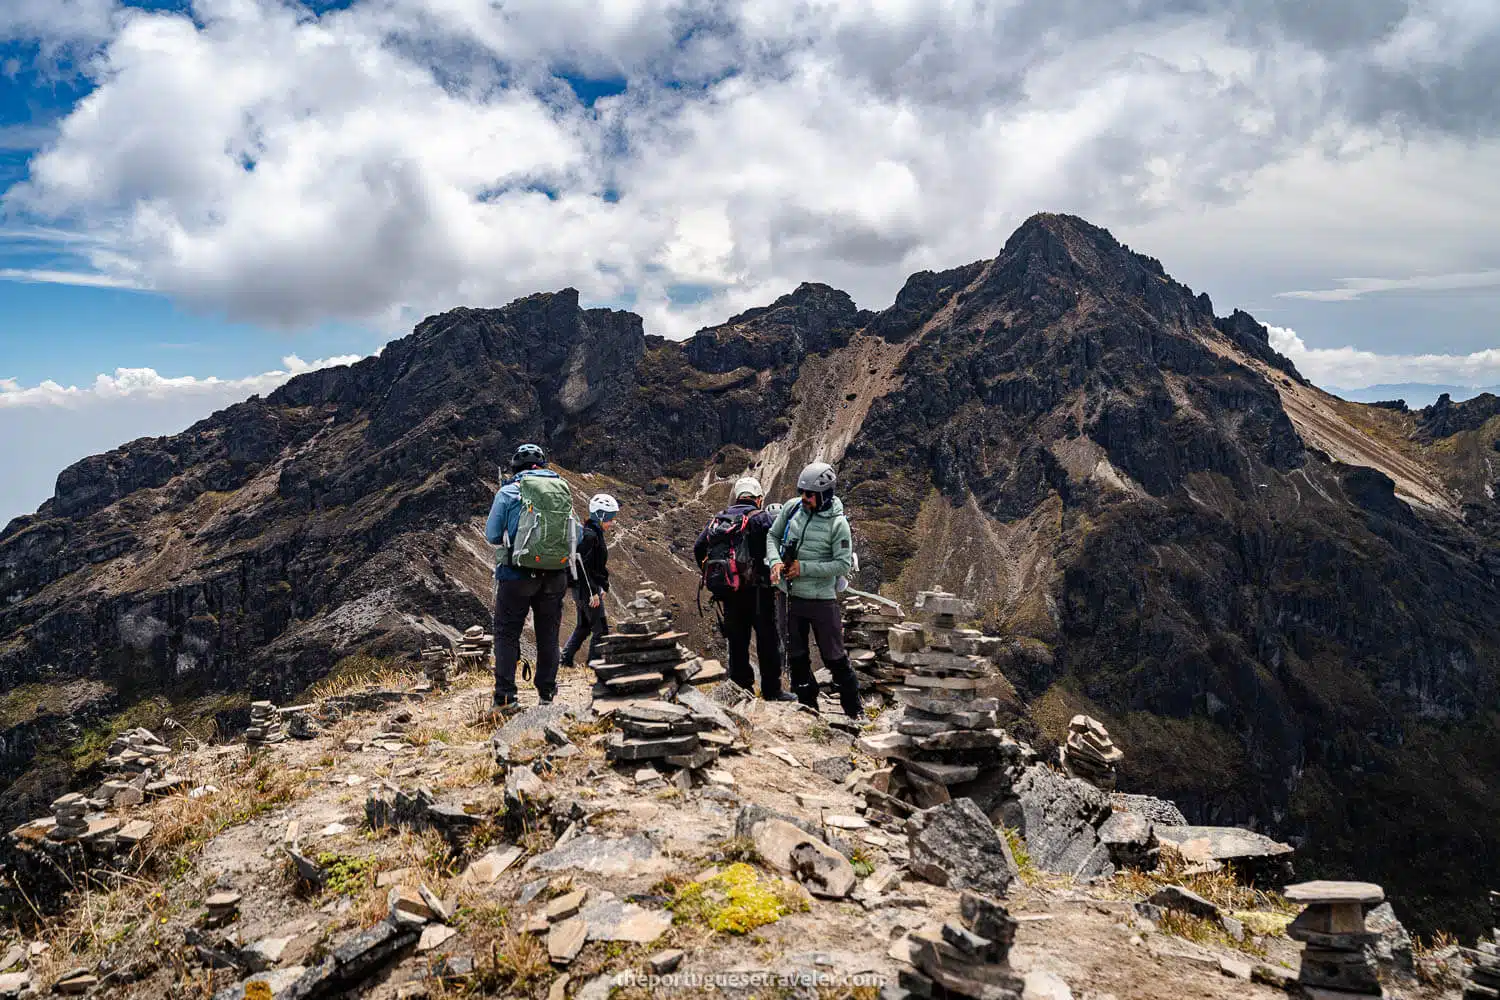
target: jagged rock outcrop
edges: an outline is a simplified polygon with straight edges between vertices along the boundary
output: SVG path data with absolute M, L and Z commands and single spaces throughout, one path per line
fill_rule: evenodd
M 615 548 L 623 582 L 654 578 L 681 608 L 692 602 L 691 539 L 734 476 L 752 468 L 780 496 L 799 462 L 818 454 L 838 461 L 863 567 L 857 585 L 903 599 L 943 585 L 977 598 L 981 620 L 1007 635 L 1007 675 L 1023 697 L 1097 715 L 1128 753 L 1119 787 L 1170 797 L 1193 823 L 1243 824 L 1291 840 L 1318 865 L 1354 867 L 1385 884 L 1419 928 L 1431 901 L 1500 872 L 1500 854 L 1478 833 L 1500 821 L 1500 765 L 1493 757 L 1499 640 L 1500 512 L 1489 467 L 1500 429 L 1484 399 L 1411 413 L 1345 404 L 1308 386 L 1247 314 L 1216 317 L 1210 301 L 1082 219 L 1044 214 L 1019 227 L 994 259 L 912 277 L 891 308 L 872 314 L 828 286 L 810 285 L 677 344 L 647 334 L 633 314 L 581 307 L 573 290 L 529 296 L 501 309 L 459 309 L 430 318 L 374 359 L 299 377 L 272 394 L 231 407 L 174 437 L 137 441 L 64 470 L 54 499 L 0 531 L 0 688 L 32 692 L 87 678 L 93 688 L 73 709 L 103 724 L 138 698 L 163 690 L 180 700 L 229 692 L 277 700 L 300 690 L 350 652 L 416 654 L 437 622 L 460 628 L 488 617 L 489 569 L 479 523 L 493 493 L 495 468 L 519 439 L 542 440 L 585 495 L 606 484 L 627 509 Z M 59 726 L 39 725 L 27 694 L 0 705 L 1 810 L 14 819 L 65 790 L 70 765 Z M 226 728 L 243 727 L 245 705 L 214 704 Z M 1454 780 L 1432 781 L 1434 758 L 1460 762 Z M 690 621 L 695 647 L 709 646 L 709 629 Z

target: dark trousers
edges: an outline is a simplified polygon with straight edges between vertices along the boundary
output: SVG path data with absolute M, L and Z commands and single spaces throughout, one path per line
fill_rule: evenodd
M 749 654 L 752 632 L 756 640 L 762 699 L 773 700 L 780 696 L 782 688 L 782 663 L 777 611 L 774 593 L 770 588 L 752 586 L 729 595 L 721 603 L 724 616 L 724 629 L 729 651 L 728 675 L 732 681 L 748 690 L 754 690 L 754 680 Z
M 609 632 L 602 592 L 599 607 L 591 607 L 589 595 L 575 592 L 574 597 L 577 615 L 575 628 L 561 652 L 561 659 L 564 664 L 572 667 L 576 656 L 584 641 L 589 640 L 587 660 L 591 661 L 596 658 L 598 642 Z
M 828 667 L 845 713 L 853 720 L 861 717 L 862 707 L 857 678 L 852 670 L 843 642 L 843 626 L 839 602 L 832 599 L 817 600 L 787 597 L 785 602 L 787 627 L 786 642 L 788 665 L 793 691 L 803 704 L 816 709 L 819 687 L 811 668 L 810 634 L 816 642 L 824 664 Z
M 534 681 L 539 696 L 550 699 L 555 695 L 559 655 L 558 644 L 563 602 L 568 586 L 566 570 L 537 572 L 524 579 L 498 581 L 496 591 L 495 614 L 495 700 L 502 703 L 514 700 L 517 692 L 515 676 L 520 654 L 520 640 L 528 613 L 532 614 L 537 650 Z

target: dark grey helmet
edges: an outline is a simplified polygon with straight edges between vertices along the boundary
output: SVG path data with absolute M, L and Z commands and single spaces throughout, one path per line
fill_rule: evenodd
M 821 493 L 825 493 L 833 488 L 837 481 L 836 473 L 831 465 L 821 462 L 815 462 L 806 466 L 801 472 L 797 481 L 799 491 L 815 491 Z
M 511 466 L 513 471 L 518 471 L 534 465 L 543 466 L 548 462 L 544 450 L 536 444 L 527 443 L 519 446 L 512 457 Z

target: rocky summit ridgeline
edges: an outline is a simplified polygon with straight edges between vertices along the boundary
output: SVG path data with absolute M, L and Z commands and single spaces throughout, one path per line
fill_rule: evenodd
M 1475 886 L 1500 884 L 1500 759 L 1496 758 L 1500 513 L 1490 468 L 1500 431 L 1494 396 L 1412 412 L 1342 402 L 1308 385 L 1246 313 L 1216 316 L 1211 301 L 1079 218 L 1040 214 L 1018 228 L 995 258 L 912 277 L 887 310 L 861 310 L 841 291 L 811 284 L 678 343 L 648 335 L 632 313 L 582 308 L 571 290 L 431 317 L 374 359 L 298 377 L 272 394 L 228 408 L 174 437 L 138 440 L 63 470 L 53 499 L 0 532 L 0 799 L 11 826 L 43 814 L 71 788 L 103 778 L 107 737 L 164 719 L 236 733 L 251 725 L 252 701 L 294 705 L 310 683 L 362 660 L 461 647 L 460 627 L 489 620 L 490 552 L 480 532 L 497 462 L 520 440 L 542 441 L 583 495 L 606 487 L 626 510 L 612 560 L 625 586 L 656 580 L 689 649 L 713 650 L 710 626 L 693 614 L 692 540 L 739 474 L 754 472 L 775 500 L 792 493 L 790 475 L 815 456 L 836 461 L 862 567 L 853 586 L 910 607 L 919 591 L 960 593 L 999 648 L 986 655 L 1014 691 L 995 694 L 997 723 L 1081 775 L 1110 772 L 1120 792 L 1151 791 L 1179 804 L 1184 827 L 1246 825 L 1297 845 L 1312 870 L 1376 879 L 1419 925 L 1490 926 Z M 892 616 L 874 608 L 848 614 L 867 630 L 854 665 L 871 691 L 903 684 L 909 671 L 891 656 Z M 1069 736 L 1076 715 L 1099 722 L 1126 753 L 1119 761 L 1089 725 Z

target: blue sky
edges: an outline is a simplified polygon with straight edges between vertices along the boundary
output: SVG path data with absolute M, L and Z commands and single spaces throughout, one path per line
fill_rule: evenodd
M 1245 0 L 1222 12 L 1173 0 L 1072 0 L 1064 18 L 1050 0 L 349 0 L 298 4 L 290 0 L 8 0 L 0 6 L 0 457 L 0 522 L 41 502 L 61 465 L 137 434 L 161 434 L 309 367 L 369 354 L 429 313 L 573 285 L 589 303 L 631 306 L 652 331 L 678 337 L 814 279 L 848 290 L 862 307 L 887 306 L 908 274 L 990 256 L 1031 212 L 1071 210 L 1105 226 L 1228 311 L 1242 306 L 1273 327 L 1277 345 L 1318 383 L 1349 388 L 1380 383 L 1500 384 L 1500 106 L 1500 7 L 1445 0 Z

